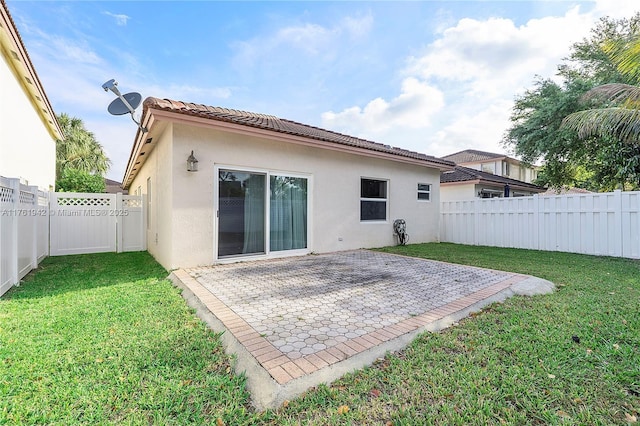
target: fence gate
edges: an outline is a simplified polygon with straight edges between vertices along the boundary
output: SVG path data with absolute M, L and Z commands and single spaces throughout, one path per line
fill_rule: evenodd
M 37 267 L 40 261 L 48 255 L 53 256 L 102 252 L 146 251 L 146 217 L 144 213 L 145 197 L 119 194 L 53 193 L 39 191 L 37 187 L 21 184 L 19 179 L 0 177 L 0 296 L 17 284 L 28 273 Z
M 142 197 L 118 194 L 62 193 L 51 193 L 49 210 L 50 226 L 50 256 L 106 252 L 140 251 L 146 249 L 146 242 L 143 232 L 146 228 Z

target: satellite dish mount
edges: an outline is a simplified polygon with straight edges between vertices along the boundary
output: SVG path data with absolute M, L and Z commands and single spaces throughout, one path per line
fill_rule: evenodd
M 144 133 L 149 131 L 137 121 L 134 116 L 135 110 L 140 104 L 142 100 L 142 96 L 136 92 L 132 92 L 122 95 L 117 87 L 117 83 L 115 79 L 111 79 L 103 84 L 102 87 L 107 93 L 110 90 L 118 97 L 111 102 L 107 109 L 110 114 L 115 115 L 131 114 L 132 120 L 137 124 L 139 129 Z

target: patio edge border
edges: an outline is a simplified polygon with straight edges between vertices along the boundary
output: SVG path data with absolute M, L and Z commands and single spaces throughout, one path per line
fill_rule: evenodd
M 186 271 L 181 269 L 172 272 L 168 278 L 182 290 L 182 296 L 190 306 L 196 310 L 196 314 L 215 331 L 221 333 L 221 339 L 227 353 L 235 355 L 234 368 L 236 373 L 245 375 L 253 406 L 260 410 L 279 407 L 285 400 L 294 398 L 313 386 L 323 383 L 330 383 L 347 373 L 371 364 L 388 353 L 403 349 L 420 334 L 426 331 L 437 332 L 492 303 L 501 302 L 516 294 L 531 295 L 520 289 L 543 288 L 532 294 L 543 294 L 554 290 L 553 283 L 534 277 L 512 273 L 507 279 L 419 315 L 307 356 L 294 360 L 290 359 L 276 348 Z

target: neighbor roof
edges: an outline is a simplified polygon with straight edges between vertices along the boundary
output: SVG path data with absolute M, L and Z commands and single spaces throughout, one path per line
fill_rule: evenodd
M 562 187 L 560 188 L 550 188 L 545 192 L 540 195 L 547 196 L 564 195 L 585 194 L 589 194 L 593 192 L 582 188 L 568 187 Z
M 464 150 L 459 152 L 442 157 L 442 158 L 447 160 L 452 161 L 457 164 L 471 163 L 498 159 L 508 157 L 504 154 L 492 153 L 483 151 L 475 150 Z
M 122 193 L 126 195 L 128 194 L 128 190 L 123 190 L 122 185 L 120 182 L 106 178 L 104 179 L 105 183 L 105 192 L 108 193 Z
M 451 170 L 455 164 L 448 160 L 351 136 L 285 119 L 270 115 L 250 112 L 220 107 L 208 106 L 200 104 L 150 97 L 144 100 L 143 118 L 147 116 L 154 111 L 162 111 L 209 120 L 216 122 L 229 123 L 274 132 L 278 134 L 296 136 L 315 141 L 328 143 L 350 148 L 355 151 L 379 153 L 386 156 L 410 159 L 441 170 Z M 131 182 L 133 176 L 128 166 L 124 181 L 125 187 Z M 128 165 L 131 166 L 136 149 L 135 145 Z
M 481 182 L 494 183 L 504 185 L 508 184 L 512 187 L 516 187 L 525 188 L 541 192 L 545 191 L 545 188 L 529 183 L 477 170 L 461 166 L 456 166 L 453 171 L 446 171 L 441 173 L 440 180 L 441 183 L 452 183 L 472 181 L 480 180 Z

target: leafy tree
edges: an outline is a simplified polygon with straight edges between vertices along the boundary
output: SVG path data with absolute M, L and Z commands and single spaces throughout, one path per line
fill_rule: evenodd
M 631 187 L 638 186 L 637 178 L 640 174 L 637 144 L 622 144 L 616 134 L 604 132 L 581 132 L 577 126 L 562 125 L 565 117 L 589 107 L 598 110 L 610 106 L 611 98 L 593 96 L 589 98 L 589 104 L 585 104 L 584 94 L 605 83 L 617 83 L 628 84 L 632 79 L 613 58 L 611 50 L 624 51 L 621 46 L 637 33 L 640 23 L 640 12 L 630 19 L 612 20 L 604 17 L 592 31 L 590 38 L 574 45 L 570 56 L 558 68 L 558 74 L 563 83 L 557 83 L 550 79 L 538 78 L 533 89 L 517 98 L 511 116 L 512 126 L 507 131 L 503 140 L 505 146 L 511 149 L 526 162 L 533 163 L 543 159 L 544 165 L 537 183 L 553 187 L 576 186 L 594 190 L 608 190 L 631 182 Z
M 584 101 L 603 100 L 607 101 L 606 105 L 572 113 L 563 120 L 563 127 L 577 132 L 579 138 L 604 138 L 610 140 L 610 145 L 603 148 L 601 155 L 610 177 L 621 183 L 623 190 L 628 182 L 632 188 L 640 188 L 640 87 L 622 83 L 611 83 L 592 88 L 583 97 Z M 603 46 L 603 50 L 615 65 L 620 73 L 627 78 L 639 81 L 640 71 L 640 31 L 628 40 L 609 40 Z
M 619 83 L 611 83 L 596 87 L 587 92 L 584 98 L 587 101 L 600 98 L 611 102 L 603 108 L 594 108 L 576 112 L 568 116 L 564 123 L 566 127 L 577 130 L 580 137 L 600 136 L 604 134 L 614 136 L 629 142 L 637 141 L 640 137 L 640 87 L 629 84 Z M 607 53 L 622 75 L 639 81 L 640 71 L 640 32 L 629 42 L 613 41 L 604 45 L 603 50 Z
M 56 141 L 56 173 L 57 179 L 60 179 L 66 169 L 73 169 L 82 171 L 92 174 L 97 174 L 102 175 L 107 172 L 111 164 L 111 162 L 105 154 L 101 145 L 92 133 L 85 129 L 84 125 L 81 119 L 62 113 L 57 117 L 63 131 L 64 139 Z
M 105 191 L 105 180 L 101 175 L 88 173 L 89 172 L 71 168 L 66 168 L 56 182 L 56 192 L 76 192 L 97 193 L 101 193 Z
M 640 28 L 640 13 L 636 13 L 632 18 L 616 20 L 607 17 L 601 18 L 597 25 L 592 29 L 590 37 L 574 44 L 571 52 L 565 63 L 558 65 L 558 74 L 567 79 L 581 78 L 594 81 L 595 85 L 600 85 L 614 82 L 629 83 L 628 76 L 621 72 L 616 64 L 611 60 L 611 56 L 605 51 L 605 46 L 615 40 L 624 40 L 637 33 Z
M 592 87 L 590 82 L 582 80 L 568 81 L 561 85 L 549 79 L 540 79 L 535 82 L 535 86 L 516 99 L 510 120 L 515 124 L 506 132 L 503 143 L 514 147 L 515 154 L 525 162 L 532 164 L 542 157 L 545 161 L 545 165 L 536 183 L 553 187 L 568 186 L 576 186 L 580 184 L 577 174 L 581 160 L 585 155 L 586 146 L 577 136 L 575 131 L 561 128 L 563 118 L 580 107 L 580 98 L 584 92 Z

